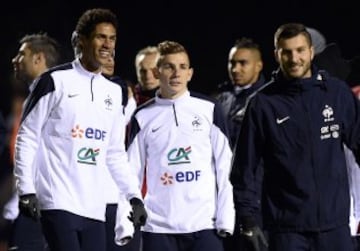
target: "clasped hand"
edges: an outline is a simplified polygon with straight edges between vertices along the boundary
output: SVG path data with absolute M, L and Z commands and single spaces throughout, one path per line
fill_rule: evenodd
M 261 245 L 268 247 L 268 244 L 266 239 L 265 236 L 262 231 L 258 226 L 254 226 L 249 228 L 241 229 L 240 233 L 246 240 L 250 242 L 253 247 L 255 251 L 261 251 Z
M 142 201 L 140 199 L 136 198 L 132 198 L 130 201 L 131 207 L 132 205 L 132 212 L 130 212 L 130 217 L 129 215 L 128 219 L 133 222 L 135 228 L 138 227 L 145 225 L 147 217 L 147 213 L 144 207 L 144 205 Z
M 40 213 L 39 204 L 37 198 L 35 194 L 24 194 L 26 195 L 21 195 L 19 201 L 19 209 L 22 214 L 26 216 L 31 218 L 36 221 L 40 218 Z

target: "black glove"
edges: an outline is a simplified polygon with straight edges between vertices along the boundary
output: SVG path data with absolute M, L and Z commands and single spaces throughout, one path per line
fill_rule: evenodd
M 268 247 L 268 244 L 266 239 L 261 229 L 257 224 L 253 216 L 246 216 L 238 218 L 240 219 L 240 229 L 240 233 L 244 238 L 253 248 L 253 250 L 257 251 L 261 251 L 262 246 Z
M 132 221 L 136 229 L 137 226 L 138 227 L 145 225 L 147 217 L 147 213 L 144 207 L 144 205 L 142 201 L 140 199 L 136 198 L 132 198 L 130 201 L 130 203 L 132 207 L 132 212 L 130 212 L 129 220 Z
M 262 245 L 266 247 L 268 247 L 268 244 L 266 239 L 261 229 L 257 226 L 252 226 L 254 227 L 245 228 L 241 228 L 240 232 L 243 237 L 251 244 L 255 251 L 261 251 L 261 247 Z
M 19 208 L 20 212 L 26 216 L 31 218 L 36 221 L 40 218 L 40 211 L 38 201 L 35 194 L 24 194 L 26 195 L 21 195 L 19 201 Z

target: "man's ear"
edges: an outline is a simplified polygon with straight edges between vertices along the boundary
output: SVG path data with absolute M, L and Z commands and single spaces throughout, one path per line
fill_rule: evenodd
M 159 79 L 160 77 L 160 73 L 158 67 L 156 67 L 152 69 L 153 74 L 156 79 Z
M 77 40 L 77 42 L 76 46 L 81 53 L 83 51 L 85 40 L 84 42 L 85 38 L 84 35 L 80 35 L 79 33 Z
M 34 53 L 33 56 L 33 63 L 36 65 L 46 65 L 46 60 L 44 52 L 40 52 L 38 53 Z
M 263 67 L 263 61 L 261 60 L 257 61 L 256 64 L 257 72 L 261 73 L 260 72 L 262 71 Z
M 310 47 L 311 55 L 311 60 L 313 60 L 315 56 L 315 50 L 313 46 Z
M 190 68 L 188 74 L 188 76 L 187 81 L 190 82 L 194 73 L 194 69 L 192 68 Z
M 279 63 L 278 56 L 278 50 L 275 49 L 274 52 L 274 57 L 276 62 Z

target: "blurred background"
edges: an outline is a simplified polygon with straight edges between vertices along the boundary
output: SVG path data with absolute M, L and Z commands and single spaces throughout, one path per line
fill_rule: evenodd
M 75 27 L 78 18 L 87 8 L 100 7 L 112 9 L 119 19 L 119 25 L 116 55 L 116 74 L 136 83 L 134 60 L 137 51 L 148 45 L 154 45 L 163 40 L 174 40 L 183 44 L 188 50 L 195 73 L 189 87 L 190 89 L 207 93 L 211 93 L 219 83 L 227 79 L 227 59 L 229 50 L 236 39 L 243 36 L 251 37 L 261 45 L 265 66 L 265 74 L 269 79 L 271 71 L 277 67 L 273 58 L 273 34 L 279 25 L 286 22 L 301 22 L 322 32 L 328 41 L 337 43 L 341 49 L 345 58 L 352 58 L 360 53 L 360 47 L 358 30 L 360 14 L 355 2 L 335 0 L 330 1 L 286 0 L 275 1 L 243 0 L 226 1 L 194 0 L 169 1 L 104 0 L 100 1 L 90 0 L 79 1 L 75 0 L 50 1 L 19 1 L 6 2 L 7 7 L 1 6 L 0 22 L 2 29 L 0 43 L 0 105 L 5 114 L 9 112 L 13 89 L 13 81 L 11 60 L 16 54 L 19 47 L 18 40 L 26 34 L 42 31 L 57 39 L 63 47 L 63 61 L 73 60 L 73 54 L 70 41 L 71 34 Z

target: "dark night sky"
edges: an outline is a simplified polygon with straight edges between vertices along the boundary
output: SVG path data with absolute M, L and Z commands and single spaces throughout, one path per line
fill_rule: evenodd
M 351 58 L 360 52 L 359 34 L 354 33 L 359 29 L 358 10 L 354 7 L 355 1 L 346 0 L 318 1 L 297 0 L 265 1 L 254 0 L 240 1 L 183 0 L 175 1 L 138 1 L 108 0 L 98 1 L 92 0 L 82 1 L 70 0 L 48 1 L 14 1 L 7 4 L 11 6 L 6 9 L 2 6 L 0 17 L 3 32 L 0 41 L 0 79 L 1 105 L 7 113 L 11 99 L 11 95 L 4 95 L 11 91 L 11 81 L 12 71 L 11 60 L 18 50 L 18 40 L 25 34 L 42 31 L 47 33 L 57 39 L 63 46 L 66 52 L 64 58 L 70 60 L 72 56 L 70 44 L 70 37 L 78 18 L 86 9 L 96 7 L 110 8 L 118 15 L 119 25 L 116 58 L 116 68 L 119 76 L 135 81 L 134 58 L 137 50 L 147 45 L 154 45 L 163 40 L 174 40 L 183 44 L 188 50 L 195 71 L 193 79 L 189 86 L 190 89 L 207 93 L 213 90 L 217 84 L 227 78 L 227 61 L 228 51 L 237 37 L 246 36 L 254 38 L 262 47 L 265 64 L 265 74 L 268 75 L 276 66 L 273 57 L 273 33 L 280 24 L 287 22 L 300 22 L 320 30 L 326 37 L 328 41 L 338 43 L 343 52 L 344 58 Z

